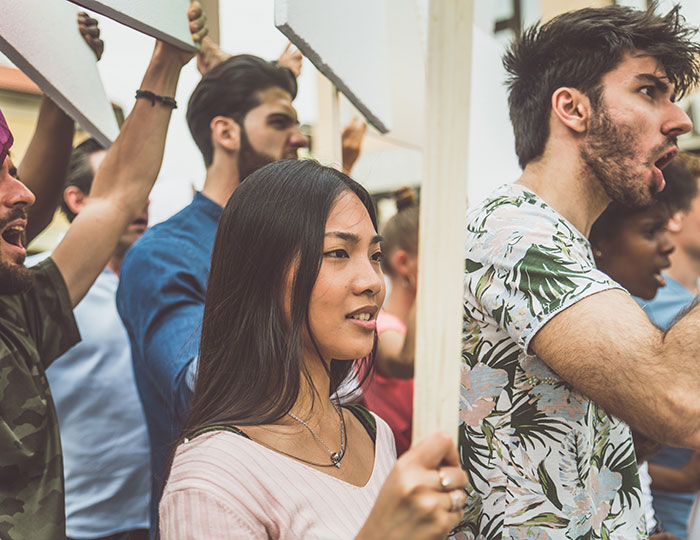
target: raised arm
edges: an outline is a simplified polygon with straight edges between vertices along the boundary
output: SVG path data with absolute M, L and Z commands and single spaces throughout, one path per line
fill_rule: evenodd
M 71 154 L 74 131 L 74 121 L 49 98 L 44 95 L 40 106 L 36 129 L 18 170 L 18 174 L 22 181 L 36 196 L 36 200 L 30 210 L 27 228 L 27 240 L 30 241 L 40 233 L 51 221 L 58 203 L 63 192 L 65 179 Z M 97 21 L 82 13 L 78 17 L 78 29 L 99 60 L 104 48 Z
M 530 343 L 530 349 L 572 386 L 612 414 L 625 421 L 634 429 L 658 441 L 678 446 L 700 449 L 700 400 L 698 394 L 700 387 L 700 309 L 694 308 L 665 335 L 652 324 L 645 314 L 627 293 L 616 289 L 603 291 L 583 299 L 556 315 L 539 330 Z
M 74 122 L 49 98 L 44 96 L 41 102 L 36 129 L 25 155 L 18 169 L 18 175 L 22 182 L 36 195 L 36 202 L 30 207 L 27 228 L 27 241 L 32 241 L 51 221 L 63 190 L 71 152 L 74 132 Z
M 149 99 L 137 99 L 133 109 L 116 140 L 109 150 L 95 177 L 88 203 L 73 222 L 66 236 L 53 253 L 53 258 L 64 278 L 74 306 L 81 300 L 112 255 L 121 234 L 128 224 L 135 219 L 145 204 L 161 165 L 167 129 L 172 109 L 161 102 L 152 103 Z M 152 58 L 145 75 L 140 89 L 149 91 L 158 96 L 174 97 L 181 68 L 193 55 L 157 40 Z M 206 27 L 201 30 L 197 22 L 202 16 L 200 5 L 194 1 L 188 12 L 194 37 L 197 42 L 206 34 Z

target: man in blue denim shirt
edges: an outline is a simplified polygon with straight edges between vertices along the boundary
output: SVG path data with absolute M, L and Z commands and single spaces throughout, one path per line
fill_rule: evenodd
M 295 77 L 290 70 L 251 55 L 239 55 L 224 60 L 205 74 L 190 98 L 187 114 L 190 131 L 203 156 L 206 167 L 206 178 L 202 191 L 196 194 L 191 204 L 170 219 L 150 229 L 132 248 L 123 261 L 117 300 L 118 310 L 127 329 L 131 344 L 136 382 L 147 420 L 152 452 L 151 538 L 155 536 L 158 504 L 171 449 L 187 411 L 194 373 L 212 248 L 222 209 L 235 189 L 246 176 L 263 165 L 281 159 L 297 159 L 297 149 L 308 146 L 308 140 L 299 129 L 296 112 L 292 105 L 297 89 Z

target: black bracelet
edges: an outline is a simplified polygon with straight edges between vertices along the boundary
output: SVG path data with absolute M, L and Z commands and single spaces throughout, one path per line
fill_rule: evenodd
M 147 90 L 142 90 L 140 89 L 136 91 L 135 99 L 143 98 L 151 100 L 152 106 L 155 106 L 156 102 L 157 102 L 168 108 L 175 109 L 177 108 L 177 103 L 175 99 L 170 97 L 160 96 L 151 91 Z

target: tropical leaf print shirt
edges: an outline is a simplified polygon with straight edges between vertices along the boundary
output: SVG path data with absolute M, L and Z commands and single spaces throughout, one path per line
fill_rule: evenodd
M 591 294 L 620 286 L 596 268 L 587 238 L 530 190 L 514 184 L 500 187 L 490 198 L 470 212 L 467 221 L 463 339 L 459 442 L 461 459 L 471 483 L 465 518 L 452 537 L 459 540 L 640 539 L 647 537 L 642 508 L 640 484 L 630 430 L 626 424 L 613 417 L 570 386 L 536 356 L 528 353 L 529 342 L 541 327 L 556 314 Z

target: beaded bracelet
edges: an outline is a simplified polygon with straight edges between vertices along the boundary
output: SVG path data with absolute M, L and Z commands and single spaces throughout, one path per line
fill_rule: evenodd
M 170 97 L 160 96 L 151 91 L 147 90 L 142 90 L 140 89 L 136 91 L 135 99 L 139 99 L 142 98 L 151 100 L 153 107 L 158 102 L 162 105 L 169 108 L 173 109 L 177 109 L 177 103 L 175 99 Z

